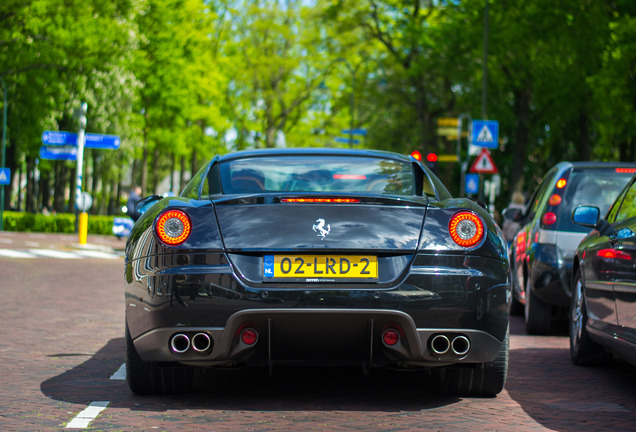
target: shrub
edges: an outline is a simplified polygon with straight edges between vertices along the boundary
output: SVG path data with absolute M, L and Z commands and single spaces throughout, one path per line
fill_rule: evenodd
M 46 215 L 35 213 L 5 211 L 3 214 L 3 229 L 7 231 L 34 232 L 61 233 L 75 233 L 75 214 L 63 213 Z M 114 216 L 94 215 L 88 215 L 88 234 L 105 235 L 112 235 L 112 229 Z

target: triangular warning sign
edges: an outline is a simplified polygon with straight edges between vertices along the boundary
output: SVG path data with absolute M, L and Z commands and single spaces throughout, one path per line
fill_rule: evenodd
M 483 148 L 473 163 L 469 171 L 473 173 L 486 174 L 495 174 L 499 172 L 496 166 L 488 149 L 487 148 Z
M 494 142 L 494 139 L 492 134 L 490 130 L 487 126 L 488 125 L 484 125 L 479 133 L 477 137 L 476 142 L 481 143 L 490 143 Z

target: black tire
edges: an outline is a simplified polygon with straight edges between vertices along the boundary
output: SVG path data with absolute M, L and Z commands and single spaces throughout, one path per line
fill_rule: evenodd
M 191 391 L 193 382 L 192 375 L 192 368 L 181 366 L 163 366 L 158 362 L 147 362 L 141 359 L 135 348 L 127 326 L 126 327 L 126 350 L 125 354 L 126 364 L 126 374 L 128 385 L 132 392 L 141 395 L 185 393 Z
M 525 295 L 526 293 L 524 312 L 526 330 L 529 335 L 546 335 L 550 332 L 551 314 L 551 306 L 538 298 L 531 288 L 530 280 L 526 281 Z
M 590 339 L 585 324 L 588 318 L 584 296 L 585 287 L 579 268 L 575 275 L 570 305 L 569 322 L 570 356 L 573 362 L 577 365 L 586 366 L 597 365 L 605 363 L 611 359 L 611 355 L 604 351 L 602 347 Z
M 454 366 L 437 368 L 433 369 L 433 375 L 437 380 L 441 391 L 447 395 L 464 396 L 471 396 L 494 397 L 502 391 L 505 385 L 508 370 L 509 354 L 509 328 L 508 328 L 500 349 L 494 361 L 490 363 L 483 363 L 473 366 L 460 367 Z

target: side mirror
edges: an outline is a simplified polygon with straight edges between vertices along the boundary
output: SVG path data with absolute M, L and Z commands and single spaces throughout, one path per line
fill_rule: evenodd
M 162 199 L 162 196 L 156 195 L 152 195 L 142 199 L 136 203 L 135 202 L 134 208 L 129 214 L 135 222 L 153 205 L 158 201 Z
M 577 224 L 583 226 L 591 228 L 595 228 L 599 220 L 600 216 L 600 209 L 597 207 L 580 205 L 574 211 L 572 215 L 572 221 Z
M 502 214 L 503 218 L 510 221 L 517 222 L 521 221 L 523 218 L 523 210 L 520 208 L 516 208 L 512 207 L 514 208 L 508 208 L 504 209 Z

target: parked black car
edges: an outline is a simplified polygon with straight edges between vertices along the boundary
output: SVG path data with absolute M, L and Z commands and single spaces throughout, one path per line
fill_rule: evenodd
M 574 222 L 594 229 L 579 245 L 573 263 L 573 269 L 575 276 L 573 280 L 569 330 L 570 334 L 570 352 L 573 363 L 581 365 L 589 365 L 603 362 L 608 359 L 608 352 L 613 353 L 636 365 L 636 176 L 619 196 L 604 219 L 600 219 L 601 210 L 594 206 L 578 206 L 573 215 Z
M 608 210 L 611 204 L 636 170 L 636 164 L 585 162 L 562 162 L 550 169 L 530 199 L 525 210 L 515 209 L 504 212 L 504 217 L 521 223 L 521 227 L 511 245 L 511 264 L 513 268 L 513 285 L 514 301 L 511 309 L 513 314 L 523 312 L 527 333 L 532 334 L 545 334 L 549 333 L 552 318 L 560 313 L 565 318 L 570 302 L 573 257 L 577 246 L 590 229 L 572 222 L 571 214 L 577 205 L 585 203 L 599 207 L 602 214 Z
M 376 151 L 317 149 L 267 150 L 234 153 L 216 157 L 197 173 L 179 197 L 162 198 L 144 212 L 135 225 L 125 247 L 127 380 L 131 390 L 141 394 L 187 391 L 192 385 L 193 368 L 263 366 L 271 371 L 277 367 L 297 362 L 324 365 L 360 365 L 367 373 L 373 366 L 430 371 L 448 394 L 496 395 L 504 388 L 508 365 L 510 274 L 506 243 L 500 230 L 483 208 L 468 199 L 453 199 L 439 180 L 422 164 L 411 157 Z

